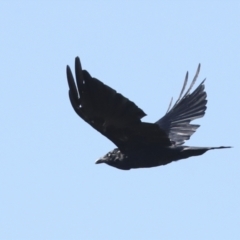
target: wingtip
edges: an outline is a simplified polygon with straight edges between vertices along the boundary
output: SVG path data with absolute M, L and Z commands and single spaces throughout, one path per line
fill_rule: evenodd
M 75 70 L 78 71 L 76 70 L 81 71 L 82 70 L 80 58 L 77 56 L 75 59 Z
M 80 60 L 79 56 L 76 56 L 75 58 L 75 62 L 79 62 L 80 64 Z
M 77 85 L 79 90 L 80 90 L 83 83 L 82 67 L 81 64 L 80 58 L 77 56 L 75 59 L 75 73 Z
M 203 83 L 207 80 L 206 79 L 205 77 L 203 81 L 202 81 L 200 85 L 205 84 Z
M 75 84 L 74 78 L 72 74 L 71 68 L 67 65 L 66 70 L 68 85 L 69 86 L 69 90 L 74 97 L 74 98 L 78 98 L 78 91 Z
M 67 65 L 66 67 L 66 71 L 67 73 L 70 69 L 69 65 Z
M 69 86 L 70 89 L 72 85 L 72 82 L 74 82 L 74 79 L 72 73 L 72 72 L 69 66 L 67 65 L 66 69 L 66 73 Z

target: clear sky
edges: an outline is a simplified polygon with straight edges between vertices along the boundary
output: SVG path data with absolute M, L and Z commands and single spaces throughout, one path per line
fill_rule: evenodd
M 240 1 L 59 1 L 25 1 L 0 1 L 0 33 L 1 78 L 0 99 L 1 118 L 0 133 L 1 144 L 0 159 L 0 239 L 7 240 L 96 239 L 113 240 L 144 239 L 185 240 L 228 239 L 235 240 L 240 239 L 240 164 L 239 153 L 240 55 Z M 80 57 L 83 67 L 96 77 L 133 101 L 149 115 L 143 121 L 154 122 L 164 115 L 172 96 L 176 99 L 179 95 L 187 69 L 192 79 L 199 63 L 203 64 L 197 84 L 206 77 L 206 89 L 208 96 L 208 109 L 204 118 L 196 120 L 201 126 L 186 144 L 193 146 L 234 146 L 233 149 L 211 151 L 202 156 L 176 162 L 162 167 L 124 171 L 118 170 L 105 164 L 95 165 L 95 160 L 114 148 L 114 144 L 93 129 L 77 116 L 70 105 L 66 77 L 66 65 L 74 66 L 74 60 L 76 56 Z

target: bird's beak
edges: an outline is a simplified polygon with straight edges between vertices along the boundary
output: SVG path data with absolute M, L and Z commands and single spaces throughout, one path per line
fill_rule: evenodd
M 97 164 L 104 163 L 105 162 L 104 159 L 99 159 L 94 163 Z

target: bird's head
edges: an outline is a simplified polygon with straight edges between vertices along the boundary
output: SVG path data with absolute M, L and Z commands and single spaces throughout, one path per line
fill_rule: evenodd
M 100 158 L 95 162 L 96 164 L 105 163 L 111 166 L 124 170 L 129 170 L 130 168 L 129 166 L 128 168 L 128 163 L 127 159 L 129 158 L 118 149 L 114 149 L 113 151 L 109 152 L 104 156 L 101 158 Z

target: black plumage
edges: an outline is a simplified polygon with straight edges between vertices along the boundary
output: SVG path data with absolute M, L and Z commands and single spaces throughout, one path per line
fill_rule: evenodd
M 120 169 L 127 170 L 134 168 L 140 168 L 153 167 L 167 164 L 171 162 L 190 157 L 200 155 L 212 149 L 230 148 L 228 147 L 191 147 L 182 145 L 186 142 L 200 125 L 190 124 L 191 121 L 204 116 L 207 102 L 206 98 L 207 96 L 204 90 L 204 80 L 191 94 L 190 92 L 198 76 L 200 69 L 200 63 L 195 76 L 189 88 L 183 96 L 188 78 L 187 72 L 182 90 L 178 99 L 172 108 L 170 103 L 167 113 L 159 120 L 155 123 L 142 122 L 141 120 L 146 114 L 130 100 L 90 75 L 86 70 L 82 70 L 80 60 L 77 56 L 75 60 L 75 67 L 76 85 L 69 65 L 67 68 L 67 76 L 69 88 L 69 96 L 72 106 L 77 114 L 85 121 L 102 134 L 112 141 L 118 147 L 103 157 L 96 161 L 96 163 L 105 163 L 109 165 Z

